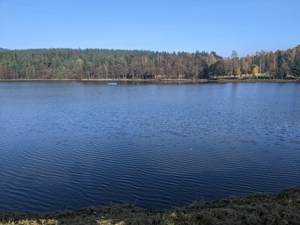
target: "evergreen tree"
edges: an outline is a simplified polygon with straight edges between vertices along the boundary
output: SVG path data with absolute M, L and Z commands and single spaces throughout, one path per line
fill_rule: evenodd
M 293 71 L 293 75 L 297 77 L 297 80 L 299 78 L 300 74 L 300 59 L 299 59 L 293 68 L 292 73 Z

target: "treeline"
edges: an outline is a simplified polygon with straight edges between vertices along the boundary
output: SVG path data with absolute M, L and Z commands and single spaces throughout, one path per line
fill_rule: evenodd
M 285 51 L 281 50 L 274 52 L 259 51 L 254 55 L 239 58 L 237 52 L 233 51 L 230 57 L 221 57 L 214 51 L 210 53 L 196 51 L 195 53 L 179 52 L 175 53 L 134 50 L 85 49 L 43 49 L 11 50 L 1 49 L 0 54 L 0 79 L 216 79 L 221 76 L 225 77 L 230 76 L 234 78 L 240 78 L 246 74 L 251 76 L 262 77 L 286 79 L 294 79 L 300 77 L 300 45 L 296 47 Z

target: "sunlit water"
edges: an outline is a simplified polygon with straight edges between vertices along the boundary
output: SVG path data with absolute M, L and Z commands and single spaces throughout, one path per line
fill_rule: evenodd
M 113 203 L 129 202 L 146 208 L 166 208 L 178 205 L 188 204 L 197 199 L 211 200 L 254 192 L 278 192 L 285 188 L 300 184 L 300 84 L 290 83 L 214 84 L 163 85 L 147 84 L 149 85 L 119 84 L 115 86 L 91 82 L 0 82 L 0 211 L 8 210 L 21 211 L 56 211 L 73 210 L 88 206 L 101 206 Z

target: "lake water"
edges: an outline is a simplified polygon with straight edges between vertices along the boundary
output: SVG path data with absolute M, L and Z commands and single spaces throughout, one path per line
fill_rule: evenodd
M 10 210 L 19 211 L 58 211 L 73 210 L 89 206 L 101 206 L 117 203 L 129 202 L 145 208 L 166 208 L 190 203 L 198 199 L 211 200 L 254 192 L 278 192 L 286 188 L 300 184 L 300 84 L 294 83 L 188 84 L 175 85 L 155 84 L 136 85 L 132 84 L 120 84 L 112 86 L 95 82 L 55 81 L 46 82 L 0 82 L 0 211 Z

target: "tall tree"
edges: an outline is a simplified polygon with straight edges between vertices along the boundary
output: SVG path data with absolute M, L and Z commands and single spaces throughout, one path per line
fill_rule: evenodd
M 300 58 L 295 65 L 292 70 L 293 75 L 297 77 L 297 81 L 300 76 Z

